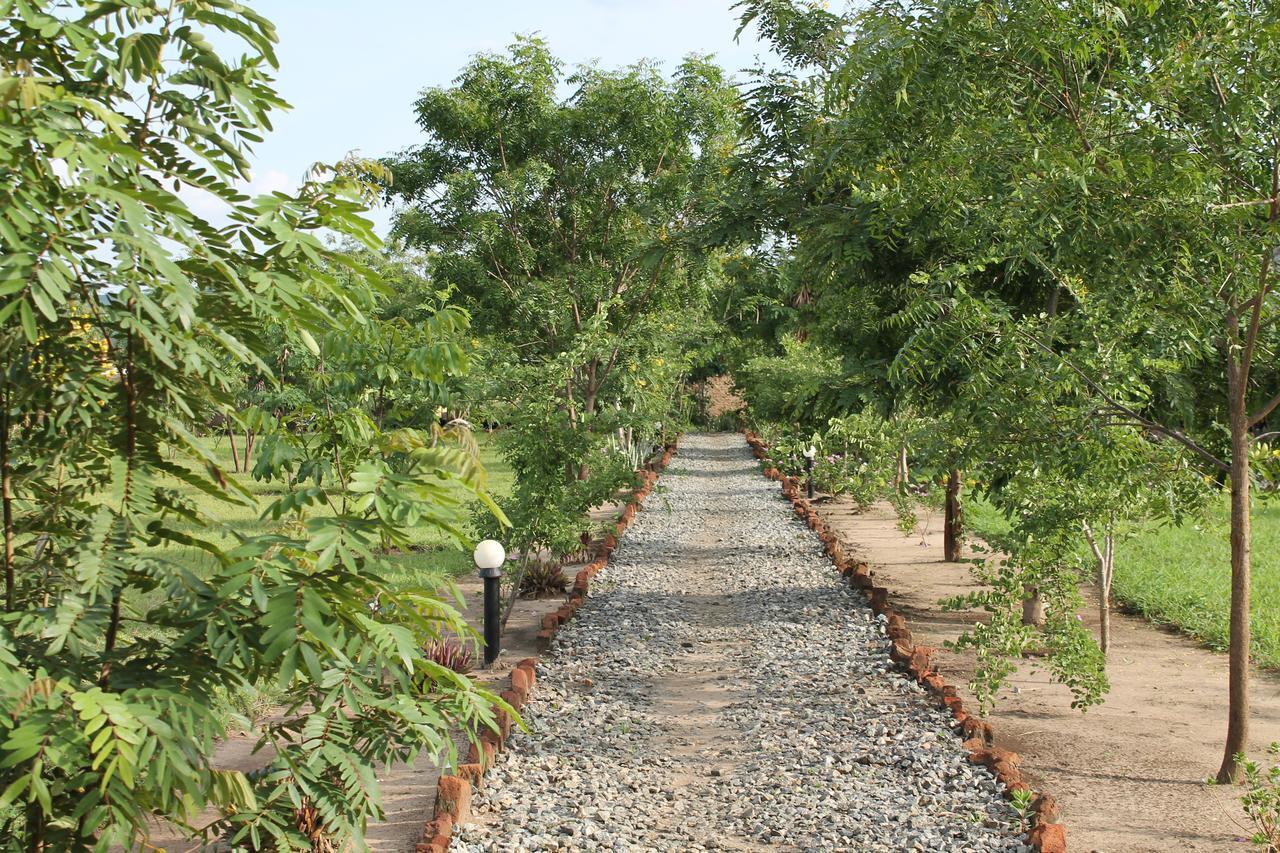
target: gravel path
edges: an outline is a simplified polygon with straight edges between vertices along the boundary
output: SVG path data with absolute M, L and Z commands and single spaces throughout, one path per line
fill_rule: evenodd
M 882 623 L 830 567 L 814 535 L 796 520 L 772 483 L 761 477 L 741 435 L 690 435 L 593 587 L 590 600 L 558 634 L 524 714 L 531 731 L 516 734 L 472 801 L 475 823 L 458 828 L 453 847 L 462 851 L 750 849 L 893 851 L 1028 851 L 999 785 L 986 769 L 970 765 L 948 715 L 891 664 Z

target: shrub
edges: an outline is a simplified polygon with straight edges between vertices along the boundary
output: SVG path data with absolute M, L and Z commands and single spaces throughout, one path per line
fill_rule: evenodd
M 425 648 L 424 653 L 426 659 L 434 662 L 460 675 L 466 675 L 474 669 L 474 653 L 471 644 L 465 644 L 454 638 L 435 640 Z
M 1280 851 L 1280 765 L 1275 764 L 1265 769 L 1256 762 L 1249 761 L 1245 755 L 1239 754 L 1235 759 L 1242 768 L 1245 791 L 1241 798 L 1242 806 L 1257 830 L 1251 838 L 1254 844 L 1261 846 L 1269 853 Z M 1274 760 L 1280 755 L 1280 743 L 1272 743 L 1267 750 Z
M 366 822 L 380 815 L 376 772 L 389 762 L 452 750 L 451 728 L 492 725 L 494 697 L 421 653 L 431 639 L 468 630 L 458 614 L 434 595 L 398 589 L 388 581 L 385 546 L 406 547 L 408 530 L 423 523 L 456 532 L 459 491 L 486 498 L 473 457 L 457 449 L 350 420 L 331 425 L 349 438 L 374 437 L 376 450 L 353 460 L 331 445 L 266 510 L 267 521 L 294 523 L 258 536 L 220 526 L 206 507 L 173 487 L 176 482 L 215 502 L 257 504 L 193 433 L 193 425 L 216 423 L 252 427 L 235 399 L 248 369 L 274 379 L 268 329 L 322 360 L 324 336 L 364 329 L 381 287 L 360 260 L 330 248 L 329 234 L 376 247 L 365 212 L 374 165 L 352 161 L 312 173 L 298 191 L 247 199 L 238 187 L 249 177 L 247 153 L 282 103 L 271 86 L 275 33 L 271 24 L 240 4 L 109 0 L 34 0 L 0 7 L 0 268 L 0 500 L 3 504 L 4 613 L 0 615 L 0 845 L 9 850 L 137 849 L 157 817 L 247 850 L 361 847 Z M 260 684 L 278 691 L 281 709 L 262 730 L 260 746 L 271 762 L 253 776 L 213 766 L 213 745 L 224 733 L 226 697 Z M 186 203 L 192 184 L 225 205 L 226 225 L 214 226 Z M 455 376 L 455 366 L 427 350 L 422 373 Z M 213 49 L 230 41 L 244 56 L 224 62 Z M 208 806 L 223 816 L 202 829 L 194 820 Z
M 520 596 L 528 598 L 542 598 L 566 594 L 568 584 L 560 565 L 556 562 L 537 560 L 531 560 L 521 579 Z

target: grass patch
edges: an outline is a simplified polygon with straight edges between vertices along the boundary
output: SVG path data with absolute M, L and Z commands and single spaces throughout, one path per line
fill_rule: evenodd
M 1229 497 L 1224 494 L 1212 502 L 1203 517 L 1179 526 L 1150 524 L 1133 527 L 1117 542 L 1113 596 L 1118 603 L 1139 613 L 1154 623 L 1181 630 L 1215 651 L 1226 651 L 1228 645 L 1230 590 Z M 1280 669 L 1280 501 L 1255 501 L 1253 518 L 1252 621 L 1252 655 L 1258 666 Z M 1008 530 L 1008 522 L 984 500 L 966 502 L 966 519 L 973 534 Z
M 1115 598 L 1155 622 L 1183 630 L 1214 650 L 1225 651 L 1228 645 L 1230 589 L 1229 502 L 1225 496 L 1213 503 L 1202 520 L 1179 527 L 1150 525 L 1117 543 L 1114 588 Z M 1280 504 L 1271 501 L 1254 504 L 1252 548 L 1253 557 L 1251 615 L 1252 627 L 1252 654 L 1257 665 L 1280 669 Z

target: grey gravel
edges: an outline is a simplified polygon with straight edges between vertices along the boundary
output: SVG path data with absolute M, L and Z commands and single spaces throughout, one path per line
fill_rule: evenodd
M 473 798 L 474 822 L 458 828 L 453 847 L 463 851 L 645 850 L 680 851 L 753 849 L 891 851 L 1030 851 L 1000 784 L 987 769 L 969 765 L 950 716 L 890 662 L 883 622 L 834 572 L 813 534 L 796 520 L 774 484 L 761 476 L 742 438 L 735 434 L 689 435 L 574 620 L 559 631 L 524 716 L 529 732 L 516 734 Z

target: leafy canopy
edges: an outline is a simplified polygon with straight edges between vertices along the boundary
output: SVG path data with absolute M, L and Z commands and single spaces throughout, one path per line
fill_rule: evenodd
M 267 341 L 269 329 L 320 358 L 350 332 L 359 340 L 381 287 L 358 257 L 329 248 L 326 233 L 375 246 L 365 211 L 370 166 L 352 162 L 316 172 L 295 192 L 248 198 L 237 188 L 248 176 L 248 154 L 283 105 L 271 86 L 276 33 L 268 21 L 239 4 L 210 0 L 196 2 L 0 2 L 0 362 L 0 474 L 3 480 L 4 609 L 0 619 L 0 842 L 7 849 L 105 850 L 145 839 L 151 816 L 165 817 L 195 837 L 228 836 L 245 849 L 310 849 L 314 843 L 358 844 L 366 821 L 380 814 L 375 769 L 387 761 L 450 749 L 449 728 L 489 721 L 492 698 L 422 656 L 421 645 L 444 628 L 466 631 L 457 615 L 431 594 L 393 589 L 383 578 L 382 542 L 399 542 L 410 524 L 457 525 L 456 489 L 483 493 L 479 473 L 465 454 L 404 437 L 383 440 L 336 481 L 285 494 L 266 515 L 289 522 L 261 537 L 223 529 L 182 491 L 194 489 L 216 501 L 247 501 L 247 493 L 205 448 L 197 433 L 212 419 L 237 421 L 236 396 L 249 370 L 274 383 L 277 362 Z M 262 732 L 269 764 L 252 779 L 209 763 L 224 697 L 266 685 L 282 696 L 282 715 Z M 432 381 L 456 373 L 457 364 L 427 351 L 419 373 Z M 225 223 L 213 224 L 191 202 L 201 193 L 226 207 Z M 213 48 L 214 43 L 236 42 L 243 58 L 229 62 Z M 222 815 L 209 827 L 193 823 L 207 805 Z M 337 497 L 339 510 L 321 515 L 308 508 Z M 190 561 L 192 548 L 209 555 L 203 567 Z

